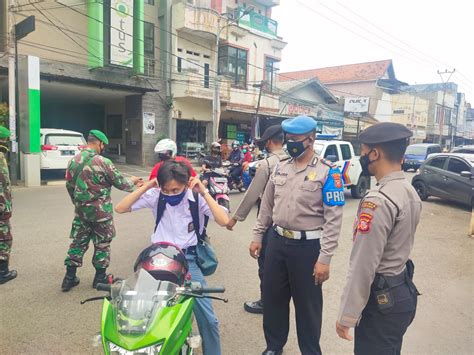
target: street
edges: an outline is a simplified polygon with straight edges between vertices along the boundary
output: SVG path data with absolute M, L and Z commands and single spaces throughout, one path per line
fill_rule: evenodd
M 13 234 L 14 240 L 11 264 L 18 272 L 19 278 L 0 287 L 0 354 L 101 354 L 101 350 L 92 346 L 93 336 L 99 331 L 101 302 L 92 302 L 80 306 L 80 300 L 100 294 L 91 288 L 94 271 L 90 263 L 91 250 L 86 254 L 84 267 L 77 272 L 81 280 L 80 285 L 68 293 L 61 292 L 60 287 L 65 270 L 63 264 L 69 242 L 68 237 L 74 210 L 63 184 L 36 188 L 18 188 L 14 190 Z M 423 214 L 417 233 L 412 257 L 416 265 L 415 281 L 421 293 L 417 316 L 405 337 L 403 354 L 472 354 L 474 347 L 474 310 L 473 305 L 474 265 L 473 240 L 467 236 L 471 211 L 455 204 L 432 198 L 423 203 Z M 233 233 L 210 223 L 209 234 L 218 253 L 220 264 L 216 274 L 208 278 L 209 285 L 224 285 L 229 303 L 214 302 L 221 327 L 223 354 L 260 354 L 265 348 L 261 316 L 248 314 L 243 309 L 243 302 L 258 298 L 257 262 L 247 254 L 256 212 L 256 208 L 244 223 L 238 223 Z M 353 199 L 346 192 L 343 226 L 338 248 L 331 264 L 331 277 L 324 285 L 324 318 L 321 343 L 324 354 L 351 354 L 353 344 L 338 338 L 335 331 L 335 325 L 341 293 L 344 285 L 352 241 L 351 231 L 358 201 Z M 137 254 L 148 245 L 154 221 L 150 210 L 115 216 L 117 236 L 112 245 L 112 258 L 110 272 L 117 276 L 125 277 L 130 274 Z M 299 354 L 293 319 L 285 354 Z M 243 194 L 231 194 L 231 207 L 235 208 Z M 114 190 L 113 199 L 115 204 L 124 196 L 124 192 Z M 145 177 L 148 171 L 138 169 L 127 172 Z

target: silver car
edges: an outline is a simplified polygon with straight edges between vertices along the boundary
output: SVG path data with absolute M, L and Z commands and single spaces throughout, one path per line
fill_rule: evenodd
M 456 201 L 469 206 L 474 206 L 474 154 L 441 153 L 430 156 L 420 168 L 417 174 L 412 178 L 412 184 L 422 200 L 426 200 L 430 196 L 434 196 L 450 200 Z

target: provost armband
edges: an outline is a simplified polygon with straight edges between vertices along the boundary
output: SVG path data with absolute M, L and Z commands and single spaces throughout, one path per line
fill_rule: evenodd
M 332 167 L 329 171 L 327 180 L 323 187 L 323 200 L 325 205 L 332 206 L 343 206 L 345 203 L 344 190 L 344 186 L 341 174 L 338 168 Z

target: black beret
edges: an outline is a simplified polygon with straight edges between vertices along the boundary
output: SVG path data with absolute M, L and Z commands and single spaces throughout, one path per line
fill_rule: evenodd
M 265 130 L 265 131 L 261 138 L 256 140 L 256 143 L 261 143 L 266 141 L 272 138 L 278 134 L 280 134 L 283 132 L 282 129 L 281 125 L 273 125 L 269 127 Z
M 405 126 L 401 124 L 388 122 L 378 123 L 371 126 L 362 131 L 359 136 L 359 142 L 366 144 L 374 144 L 385 143 L 389 142 L 408 138 L 413 135 L 412 131 Z

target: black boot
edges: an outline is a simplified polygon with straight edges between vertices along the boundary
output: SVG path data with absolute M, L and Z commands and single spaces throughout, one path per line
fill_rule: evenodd
M 249 302 L 245 302 L 244 304 L 244 308 L 247 312 L 255 314 L 263 314 L 263 304 L 262 300 L 257 300 L 259 301 Z
M 0 262 L 0 284 L 3 284 L 7 282 L 16 278 L 17 274 L 16 270 L 9 270 L 8 264 L 8 260 L 3 260 L 1 261 Z
M 106 284 L 108 283 L 108 279 L 105 268 L 97 268 L 96 271 L 92 286 L 95 290 L 97 286 L 97 284 L 101 283 Z
M 63 292 L 67 292 L 68 291 L 79 284 L 80 280 L 76 275 L 76 269 L 78 269 L 74 266 L 67 266 L 67 271 L 62 283 L 61 287 Z

